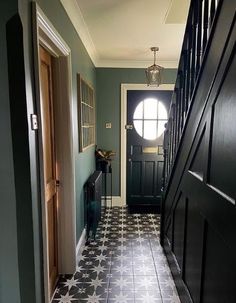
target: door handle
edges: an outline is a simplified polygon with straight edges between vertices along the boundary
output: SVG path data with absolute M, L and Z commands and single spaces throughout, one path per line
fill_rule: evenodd
M 133 129 L 133 125 L 131 124 L 126 124 L 125 127 L 126 130 L 132 130 Z
M 130 157 L 128 160 L 130 163 L 132 161 Z
M 58 180 L 56 180 L 56 187 L 60 187 L 60 181 Z

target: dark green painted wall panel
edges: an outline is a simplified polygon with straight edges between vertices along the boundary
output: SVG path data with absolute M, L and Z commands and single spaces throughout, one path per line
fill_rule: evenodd
M 97 144 L 99 148 L 102 148 L 116 151 L 116 157 L 112 163 L 113 171 L 113 196 L 120 196 L 120 91 L 121 83 L 145 83 L 145 74 L 144 69 L 120 68 L 97 68 L 96 70 L 97 80 L 96 78 L 97 84 Z M 175 83 L 176 77 L 176 69 L 165 69 L 164 72 L 163 83 L 167 83 L 170 84 Z M 112 129 L 106 129 L 105 127 L 106 122 L 112 122 Z
M 16 202 L 14 183 L 14 174 L 13 157 L 11 131 L 10 109 L 9 100 L 8 72 L 7 59 L 6 32 L 6 24 L 11 17 L 17 12 L 17 0 L 13 1 L 0 1 L 0 67 L 0 135 L 1 139 L 0 158 L 0 236 L 1 240 L 0 249 L 0 302 L 13 302 L 20 303 L 20 297 L 18 263 L 17 238 Z

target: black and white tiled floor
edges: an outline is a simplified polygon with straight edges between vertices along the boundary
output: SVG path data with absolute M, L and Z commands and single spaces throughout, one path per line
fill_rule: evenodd
M 76 273 L 71 277 L 65 277 L 60 280 L 52 303 L 147 303 L 180 303 L 180 301 L 175 287 L 169 267 L 159 242 L 159 235 L 160 219 L 159 215 L 153 214 L 130 214 L 127 208 L 114 207 L 108 210 L 103 214 L 101 223 L 98 228 L 95 241 L 83 247 Z

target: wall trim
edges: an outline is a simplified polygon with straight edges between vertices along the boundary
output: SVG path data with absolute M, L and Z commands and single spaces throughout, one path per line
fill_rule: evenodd
M 95 66 L 99 68 L 105 67 L 110 68 L 146 68 L 154 63 L 152 62 L 154 61 L 146 60 L 133 61 L 131 60 L 106 60 L 97 58 Z M 158 64 L 163 67 L 166 68 L 172 68 L 177 69 L 178 67 L 179 62 L 174 60 L 172 61 L 164 61 L 158 60 Z
M 117 206 L 121 207 L 125 206 L 125 204 L 123 200 L 122 201 L 121 196 L 112 196 L 112 206 Z M 104 205 L 104 204 L 105 199 L 103 195 L 102 197 L 102 205 Z M 108 204 L 107 206 L 109 207 L 110 205 L 110 199 L 109 201 L 108 199 Z M 109 195 L 108 198 L 109 199 L 110 197 Z
M 82 249 L 86 242 L 86 228 L 84 228 L 82 232 L 79 240 L 76 247 L 76 263 L 78 264 L 79 259 L 81 251 L 82 251 Z
M 128 84 L 122 83 L 121 86 L 121 122 L 120 126 L 121 138 L 121 162 L 120 160 L 121 166 L 120 168 L 121 172 L 120 176 L 121 194 L 121 200 L 125 206 L 126 204 L 126 154 L 126 150 L 127 146 L 126 141 L 127 140 L 125 127 L 127 120 L 127 92 L 130 90 L 161 90 L 163 91 L 174 90 L 174 88 L 175 84 L 162 84 L 158 87 L 151 87 L 146 85 L 148 84 Z
M 145 68 L 153 64 L 152 60 L 135 61 L 129 60 L 106 60 L 100 58 L 97 51 L 92 39 L 87 25 L 84 19 L 83 15 L 79 6 L 76 0 L 60 0 L 61 3 L 80 38 L 86 49 L 95 67 L 99 67 L 122 68 Z M 177 68 L 179 63 L 177 59 L 172 61 L 158 61 L 158 64 L 166 68 Z
M 60 0 L 60 1 L 66 12 L 75 29 L 83 43 L 89 55 L 95 66 L 96 66 L 97 60 L 97 52 L 94 44 L 91 37 L 86 23 L 83 17 L 82 13 L 78 4 L 76 0 L 69 0 L 71 1 L 65 0 Z
M 60 123 L 56 122 L 55 126 L 57 134 L 57 157 L 59 165 L 58 177 L 63 185 L 59 188 L 58 195 L 59 206 L 58 215 L 58 269 L 60 274 L 74 273 L 76 269 L 76 228 L 75 215 L 76 211 L 75 202 L 75 182 L 73 136 L 73 124 L 72 115 L 73 111 L 72 104 L 72 83 L 71 52 L 68 46 L 37 4 L 32 2 L 33 39 L 35 88 L 36 102 L 36 108 L 40 127 L 41 123 L 41 104 L 40 81 L 39 45 L 43 46 L 56 58 L 54 83 L 56 96 L 55 109 L 55 121 L 60 121 Z M 49 271 L 47 235 L 47 215 L 45 205 L 44 179 L 43 168 L 44 167 L 42 130 L 39 126 L 38 132 L 38 142 L 39 164 L 41 205 L 42 221 L 43 254 L 44 286 L 44 295 L 46 303 L 50 302 Z
M 167 237 L 165 237 L 163 245 L 163 249 L 166 257 L 172 274 L 178 293 L 181 303 L 193 303 L 191 296 L 185 283 L 182 278 L 181 272 L 175 256 L 171 250 L 171 245 L 168 240 Z

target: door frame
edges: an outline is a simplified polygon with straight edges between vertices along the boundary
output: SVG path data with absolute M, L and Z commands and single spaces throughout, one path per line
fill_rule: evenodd
M 121 147 L 120 151 L 121 151 L 120 182 L 121 197 L 120 198 L 122 205 L 126 205 L 127 204 L 126 197 L 126 178 L 127 180 L 126 171 L 126 165 L 127 157 L 126 153 L 127 145 L 127 133 L 125 127 L 127 123 L 127 92 L 130 90 L 152 90 L 159 91 L 157 90 L 168 91 L 174 90 L 174 88 L 175 84 L 162 84 L 158 87 L 151 87 L 146 85 L 148 84 L 130 84 L 122 83 L 121 86 L 121 122 L 120 126 L 121 138 Z
M 56 156 L 59 164 L 59 177 L 61 185 L 58 191 L 58 224 L 58 268 L 59 274 L 73 274 L 76 269 L 76 232 L 75 177 L 74 164 L 73 121 L 72 83 L 71 50 L 59 34 L 46 16 L 37 4 L 33 1 L 32 5 L 33 37 L 34 65 L 36 108 L 38 119 L 38 142 L 39 164 L 40 187 L 41 209 L 42 222 L 43 260 L 45 303 L 50 302 L 49 276 L 49 272 L 47 236 L 47 221 L 45 203 L 45 198 L 43 166 L 44 161 L 43 156 L 43 152 L 41 120 L 42 115 L 41 110 L 40 76 L 39 45 L 42 45 L 55 59 L 55 75 L 53 83 L 55 87 L 56 96 L 55 109 L 55 120 L 60 121 L 55 127 L 57 132 L 56 145 L 57 152 Z

